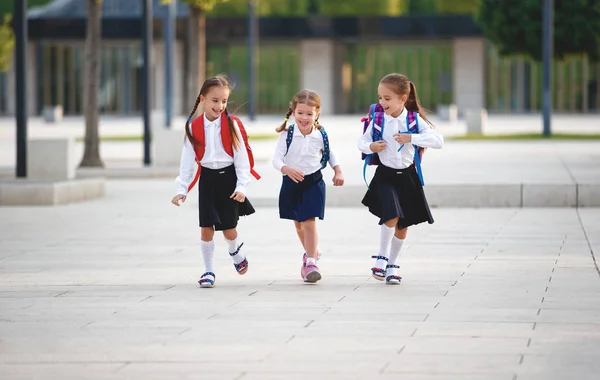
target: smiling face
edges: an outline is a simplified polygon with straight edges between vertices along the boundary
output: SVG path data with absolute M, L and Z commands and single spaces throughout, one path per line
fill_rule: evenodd
M 200 100 L 204 105 L 204 107 L 207 119 L 212 121 L 218 118 L 227 106 L 228 96 L 229 98 L 230 90 L 225 86 L 213 86 L 208 89 L 205 95 L 200 95 Z
M 296 105 L 293 115 L 296 122 L 300 128 L 305 130 L 311 127 L 314 123 L 318 117 L 318 112 L 316 107 L 306 104 L 302 104 L 300 103 Z
M 379 103 L 383 108 L 385 113 L 394 117 L 398 117 L 404 108 L 404 104 L 405 104 L 408 97 L 407 95 L 400 95 L 394 91 L 393 87 L 389 85 L 384 83 L 380 83 L 378 87 L 378 91 Z

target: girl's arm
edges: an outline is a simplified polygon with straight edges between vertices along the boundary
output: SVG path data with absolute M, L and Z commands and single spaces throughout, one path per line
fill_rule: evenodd
M 192 145 L 186 135 L 184 141 L 181 157 L 180 163 L 180 167 L 179 176 L 176 178 L 177 194 L 187 196 L 188 188 L 192 181 L 195 173 L 195 159 L 196 155 Z M 191 124 L 190 129 L 191 131 Z
M 416 116 L 418 120 L 419 130 L 419 134 L 411 134 L 411 143 L 420 147 L 429 148 L 433 148 L 438 149 L 442 148 L 444 144 L 444 137 L 423 120 L 419 118 L 419 115 Z
M 283 130 L 280 134 L 275 151 L 272 163 L 273 163 L 274 168 L 280 172 L 285 165 L 284 160 L 286 152 L 286 143 L 287 131 Z
M 372 142 L 373 144 L 372 135 L 372 130 L 374 122 L 374 120 L 373 120 L 365 132 L 359 139 L 357 145 L 358 149 L 363 153 L 368 154 L 370 154 L 375 153 L 371 150 L 370 146 Z
M 333 151 L 333 150 L 330 149 L 329 153 L 330 153 L 329 161 L 328 162 L 331 168 L 335 170 L 337 166 L 339 168 L 340 165 Z
M 233 121 L 234 125 L 235 131 L 238 137 L 239 145 L 238 149 L 234 149 L 234 165 L 237 177 L 237 181 L 235 191 L 241 193 L 245 196 L 247 191 L 247 187 L 250 181 L 250 164 L 247 150 L 238 127 L 237 122 Z

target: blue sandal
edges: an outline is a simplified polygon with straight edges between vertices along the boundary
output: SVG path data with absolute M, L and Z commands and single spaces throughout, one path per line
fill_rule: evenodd
M 201 288 L 214 288 L 215 278 L 216 280 L 216 275 L 212 272 L 207 272 L 203 274 L 198 282 Z M 207 278 L 207 276 L 212 276 L 213 279 Z
M 386 277 L 386 284 L 393 285 L 397 285 L 401 283 L 402 277 L 395 274 L 394 274 Z M 387 265 L 386 270 L 386 272 L 388 268 L 398 269 L 401 268 L 397 265 Z
M 377 280 L 382 281 L 386 279 L 386 269 L 375 267 L 371 268 L 372 272 L 372 276 Z M 388 261 L 388 258 L 384 256 L 371 256 L 377 260 L 383 260 Z
M 248 262 L 246 258 L 244 257 L 243 261 L 237 264 L 234 263 L 234 266 L 237 272 L 241 275 L 245 274 L 247 272 L 249 263 Z M 244 243 L 240 244 L 235 252 L 228 254 L 233 257 L 238 254 L 240 250 Z

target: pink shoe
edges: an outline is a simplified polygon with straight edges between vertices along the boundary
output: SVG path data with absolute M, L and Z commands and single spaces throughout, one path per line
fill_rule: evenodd
M 301 271 L 301 277 L 303 278 L 304 282 L 311 283 L 315 283 L 321 279 L 321 275 L 319 271 L 319 268 L 315 265 L 309 265 L 303 264 Z

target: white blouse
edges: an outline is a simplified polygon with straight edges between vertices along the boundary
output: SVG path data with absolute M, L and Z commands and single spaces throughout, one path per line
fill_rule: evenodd
M 443 136 L 427 124 L 424 120 L 420 119 L 418 113 L 416 116 L 418 123 L 418 134 L 411 134 L 411 142 L 405 144 L 399 153 L 398 150 L 402 144 L 398 143 L 393 136 L 395 133 L 404 133 L 408 132 L 407 120 L 407 111 L 405 107 L 401 114 L 395 118 L 389 115 L 385 114 L 385 121 L 383 135 L 383 140 L 386 144 L 386 148 L 377 154 L 382 164 L 388 167 L 396 169 L 403 169 L 408 167 L 413 164 L 414 156 L 414 149 L 413 144 L 422 147 L 439 149 L 443 147 L 444 141 Z M 373 142 L 372 137 L 373 121 L 358 141 L 357 145 L 359 150 L 366 154 L 371 154 L 370 144 Z
M 222 115 L 217 119 L 213 121 L 209 121 L 204 114 L 205 147 L 205 152 L 201 162 L 201 166 L 211 169 L 221 169 L 233 164 L 237 175 L 237 182 L 235 190 L 246 195 L 247 187 L 250 180 L 250 165 L 247 151 L 242 144 L 244 144 L 237 124 L 234 120 L 234 126 L 240 142 L 240 148 L 234 150 L 234 157 L 229 156 L 225 150 L 221 138 L 221 119 Z M 184 143 L 180 164 L 180 170 L 179 175 L 176 179 L 177 194 L 187 195 L 189 186 L 193 179 L 197 165 L 195 152 L 192 144 L 186 136 Z M 189 128 L 192 133 L 192 127 L 190 122 Z

